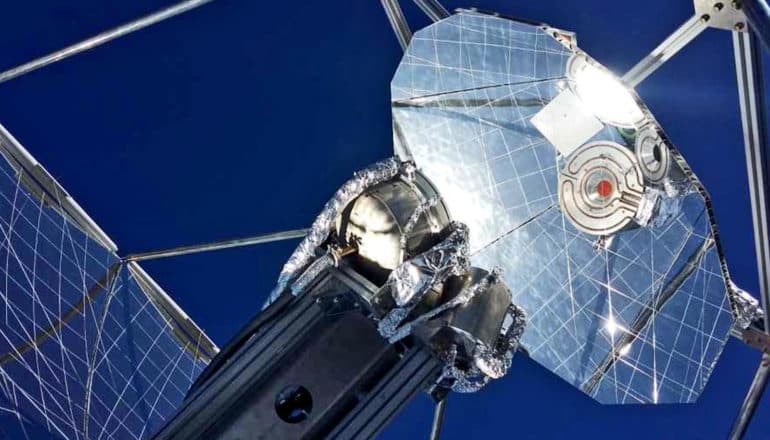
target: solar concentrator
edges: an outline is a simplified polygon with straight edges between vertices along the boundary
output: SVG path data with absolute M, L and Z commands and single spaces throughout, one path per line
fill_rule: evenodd
M 523 352 L 585 394 L 604 404 L 694 403 L 703 390 L 730 335 L 770 354 L 768 314 L 730 279 L 708 193 L 633 88 L 707 27 L 733 30 L 763 297 L 770 288 L 764 268 L 768 262 L 761 96 L 758 91 L 756 32 L 765 36 L 763 1 L 736 2 L 694 0 L 695 15 L 621 79 L 579 48 L 576 34 L 542 24 L 471 10 L 450 13 L 434 0 L 414 0 L 435 23 L 412 33 L 396 0 L 381 0 L 404 54 L 391 83 L 394 156 L 355 173 L 330 199 L 309 229 L 119 257 L 114 243 L 8 132 L 0 126 L 0 429 L 9 438 L 103 439 L 372 438 L 415 394 L 425 391 L 439 403 L 432 438 L 438 438 L 445 399 L 450 392 L 474 392 L 506 374 L 515 352 Z M 284 266 L 266 308 L 220 351 L 137 263 L 143 260 L 299 237 L 305 237 Z M 200 6 L 211 0 L 188 0 L 0 74 L 0 83 Z M 768 378 L 768 364 L 762 364 L 731 435 L 740 439 Z

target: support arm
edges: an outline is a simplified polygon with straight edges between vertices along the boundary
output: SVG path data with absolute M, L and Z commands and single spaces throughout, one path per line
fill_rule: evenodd
M 701 16 L 696 14 L 689 19 L 668 37 L 648 55 L 638 63 L 628 72 L 622 78 L 629 86 L 634 87 L 640 83 L 672 57 L 702 32 L 706 29 L 709 19 L 708 15 Z
M 766 194 L 768 190 L 767 169 L 767 153 L 764 122 L 764 99 L 759 48 L 753 32 L 734 32 L 734 48 L 738 81 L 739 95 L 751 199 L 755 241 L 762 304 L 765 315 L 764 330 L 770 329 L 768 312 L 770 305 L 770 232 Z M 741 440 L 755 412 L 770 377 L 770 355 L 764 354 L 754 379 L 736 418 L 729 439 Z

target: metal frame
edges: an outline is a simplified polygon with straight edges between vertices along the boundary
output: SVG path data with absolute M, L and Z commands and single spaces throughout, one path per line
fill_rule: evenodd
M 765 106 L 761 67 L 761 52 L 754 32 L 733 32 L 733 39 L 741 115 L 751 202 L 761 301 L 764 312 L 764 330 L 766 334 L 770 327 L 770 225 L 768 221 L 768 206 L 766 193 L 770 190 L 767 173 L 768 154 L 767 150 L 764 113 Z M 764 353 L 759 367 L 734 423 L 729 438 L 733 440 L 742 439 L 757 408 L 759 401 L 765 390 L 770 376 L 770 355 Z
M 396 37 L 403 51 L 405 51 L 412 37 L 412 32 L 405 17 L 401 8 L 399 0 L 380 0 Z M 412 0 L 432 21 L 437 22 L 450 16 L 449 11 L 440 4 L 438 0 Z

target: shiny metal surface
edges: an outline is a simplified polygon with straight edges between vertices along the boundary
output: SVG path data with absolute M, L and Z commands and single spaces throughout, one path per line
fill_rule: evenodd
M 696 15 L 701 17 L 709 15 L 708 26 L 714 28 L 733 31 L 731 30 L 745 32 L 747 28 L 746 24 L 746 17 L 742 8 L 740 2 L 731 0 L 694 0 L 693 2 Z
M 632 223 L 641 207 L 645 189 L 641 169 L 631 151 L 619 144 L 612 142 L 594 142 L 585 145 L 569 156 L 559 175 L 559 204 L 563 213 L 577 229 L 592 235 L 609 235 L 619 231 Z
M 611 89 L 628 93 L 645 116 L 625 129 L 605 123 L 600 131 L 588 141 L 619 144 L 634 157 L 637 134 L 642 125 L 653 124 L 660 133 L 671 160 L 666 177 L 657 182 L 644 178 L 648 220 L 640 227 L 626 228 L 603 238 L 580 231 L 560 211 L 557 188 L 559 172 L 568 160 L 532 125 L 531 118 L 566 89 L 577 90 L 568 74 L 568 63 L 578 49 L 555 39 L 547 28 L 472 12 L 462 12 L 415 33 L 391 86 L 395 151 L 400 158 L 410 157 L 436 187 L 454 220 L 468 224 L 471 264 L 489 270 L 499 267 L 517 305 L 523 308 L 529 320 L 521 342 L 532 358 L 604 404 L 694 402 L 703 388 L 724 345 L 733 322 L 727 273 L 705 190 L 641 102 L 612 75 L 589 75 L 612 87 L 584 87 L 582 94 Z M 588 98 L 619 105 L 629 115 L 628 99 L 591 94 Z
M 766 164 L 768 157 L 766 137 L 765 101 L 762 70 L 762 57 L 757 36 L 752 28 L 751 32 L 733 32 L 733 42 L 746 160 L 751 202 L 755 244 L 761 301 L 763 312 L 763 329 L 766 336 L 770 330 L 770 230 L 767 194 L 769 187 Z M 765 352 L 756 374 L 738 414 L 730 435 L 730 439 L 740 439 L 745 432 L 765 391 L 770 373 L 770 356 Z M 763 6 L 766 11 L 767 3 L 759 0 L 748 8 Z

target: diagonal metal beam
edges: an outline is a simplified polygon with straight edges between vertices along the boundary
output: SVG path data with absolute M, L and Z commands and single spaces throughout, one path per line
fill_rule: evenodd
M 742 0 L 741 4 L 743 8 L 746 18 L 749 22 L 750 28 L 754 31 L 765 46 L 766 49 L 770 50 L 770 7 L 766 0 Z
M 413 0 L 417 5 L 432 21 L 436 22 L 451 16 L 447 9 L 442 6 L 437 0 Z
M 134 254 L 130 254 L 121 260 L 125 262 L 135 262 L 147 260 L 171 257 L 232 248 L 248 246 L 303 237 L 307 234 L 308 229 L 295 229 L 281 232 L 265 234 L 249 237 L 230 240 L 183 246 L 167 249 Z
M 740 106 L 751 201 L 757 263 L 761 301 L 765 312 L 764 329 L 770 329 L 770 317 L 767 312 L 770 305 L 770 228 L 767 196 L 770 184 L 767 173 L 768 155 L 765 136 L 764 117 L 764 93 L 762 80 L 760 48 L 753 33 L 744 33 L 734 32 L 733 37 Z
M 412 37 L 412 33 L 409 27 L 398 0 L 380 0 L 393 30 L 400 45 L 404 51 L 405 51 Z
M 768 155 L 766 144 L 764 121 L 764 93 L 762 81 L 761 60 L 759 45 L 753 32 L 733 32 L 733 39 L 737 77 L 750 192 L 761 300 L 764 312 L 764 330 L 770 329 L 770 295 L 770 226 L 768 219 L 767 193 L 769 189 L 767 177 Z M 732 440 L 740 440 L 746 432 L 770 378 L 770 356 L 764 354 L 754 379 L 736 418 L 729 437 Z
M 623 76 L 624 82 L 632 87 L 635 87 L 672 57 L 708 27 L 708 23 L 711 18 L 707 15 L 694 15 L 669 36 L 648 55 L 638 63 Z
M 120 37 L 130 34 L 213 1 L 214 0 L 186 0 L 106 31 L 87 39 L 23 64 L 0 73 L 0 83 L 5 82 L 57 62 L 102 45 Z
M 768 380 L 770 376 L 770 355 L 764 354 L 751 385 L 734 423 L 728 440 L 741 440 L 745 434 L 748 427 L 767 386 Z

